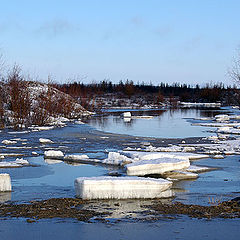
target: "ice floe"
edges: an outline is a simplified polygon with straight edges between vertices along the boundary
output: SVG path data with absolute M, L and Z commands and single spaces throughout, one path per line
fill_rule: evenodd
M 132 114 L 131 116 L 131 112 L 124 112 L 123 115 L 124 118 L 131 118 Z
M 157 158 L 159 159 L 154 159 L 148 160 L 150 159 L 136 161 L 136 162 L 129 164 L 126 165 L 126 169 L 127 175 L 134 176 L 142 176 L 152 174 L 163 174 L 163 173 L 172 171 L 177 170 L 179 170 L 190 167 L 190 163 L 188 159 L 168 158 Z
M 39 138 L 39 142 L 42 144 L 54 143 L 53 142 L 53 141 L 49 139 L 43 138 Z
M 83 155 L 68 155 L 64 156 L 64 160 L 66 160 L 71 161 L 69 160 L 73 161 L 84 160 L 89 160 L 89 157 L 85 154 L 81 154 Z
M 118 165 L 124 165 L 132 162 L 133 161 L 132 159 L 117 152 L 109 152 L 108 154 L 108 158 L 105 159 L 104 158 L 103 163 L 107 164 Z
M 44 156 L 45 158 L 56 159 L 63 159 L 64 155 L 62 151 L 58 150 L 49 150 L 44 152 Z
M 11 181 L 10 175 L 6 173 L 2 173 L 4 174 L 0 174 L 0 192 L 12 191 L 10 190 L 12 190 Z
M 144 178 L 136 177 L 93 177 L 91 178 L 81 177 L 76 179 L 74 183 L 75 187 L 76 195 L 78 198 L 87 199 L 132 199 L 145 198 L 143 199 L 169 197 L 173 196 L 172 190 L 168 189 L 172 186 L 172 182 L 167 180 L 161 179 Z
M 14 161 L 4 161 L 0 162 L 0 168 L 16 168 L 25 166 L 29 165 L 29 162 L 28 161 L 21 158 L 22 159 L 18 159 L 18 158 Z
M 17 142 L 18 141 L 5 140 L 4 140 L 0 143 L 7 145 L 16 144 Z

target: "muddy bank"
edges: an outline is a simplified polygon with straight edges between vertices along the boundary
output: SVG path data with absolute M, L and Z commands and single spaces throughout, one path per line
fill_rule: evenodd
M 88 201 L 72 198 L 53 198 L 48 200 L 38 201 L 33 201 L 26 204 L 0 204 L 0 217 L 14 217 L 18 218 L 20 217 L 27 218 L 27 222 L 34 222 L 40 219 L 64 218 L 69 218 L 76 219 L 80 221 L 87 222 L 93 218 L 100 221 L 104 221 L 106 220 L 104 216 L 109 216 L 113 210 L 112 208 L 106 208 L 104 212 L 98 209 L 99 202 L 96 202 L 96 207 L 94 207 L 94 202 L 91 202 L 91 210 L 87 209 L 84 206 L 90 202 Z M 240 218 L 240 197 L 232 200 L 223 202 L 217 204 L 213 203 L 209 206 L 193 205 L 184 204 L 179 202 L 171 203 L 165 203 L 160 200 L 153 200 L 151 205 L 147 206 L 141 206 L 146 214 L 149 221 L 156 220 L 161 216 L 168 218 L 169 216 L 184 215 L 194 218 L 205 218 L 209 219 L 214 218 Z M 116 199 L 115 208 L 120 206 Z M 101 203 L 106 205 L 108 201 L 106 200 Z

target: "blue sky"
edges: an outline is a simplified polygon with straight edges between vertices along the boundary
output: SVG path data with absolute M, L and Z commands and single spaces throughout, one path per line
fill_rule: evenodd
M 240 1 L 236 0 L 124 0 L 113 1 L 103 0 L 40 0 L 36 1 L 28 0 L 0 0 L 0 50 L 6 62 L 6 66 L 10 66 L 16 63 L 20 65 L 25 73 L 42 80 L 46 80 L 49 74 L 55 81 L 62 82 L 77 80 L 88 83 L 107 79 L 117 82 L 128 79 L 138 82 L 152 83 L 157 85 L 161 82 L 171 83 L 176 82 L 192 84 L 201 84 L 222 82 L 226 84 L 232 83 L 227 74 L 229 68 L 240 44 L 240 17 L 239 13 L 240 7 Z

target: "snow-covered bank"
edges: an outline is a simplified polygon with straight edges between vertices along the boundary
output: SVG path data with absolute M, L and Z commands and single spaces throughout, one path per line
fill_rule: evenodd
M 172 191 L 167 189 L 171 188 L 172 182 L 162 179 L 143 178 L 135 177 L 96 177 L 88 178 L 80 177 L 75 180 L 75 186 L 76 196 L 83 199 L 135 199 L 142 198 L 146 199 L 151 198 L 161 198 L 172 197 L 173 195 Z

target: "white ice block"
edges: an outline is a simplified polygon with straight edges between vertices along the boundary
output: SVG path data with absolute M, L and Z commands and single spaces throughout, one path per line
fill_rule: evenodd
M 127 175 L 138 176 L 142 176 L 150 174 L 162 174 L 166 172 L 177 170 L 181 170 L 182 169 L 187 168 L 191 165 L 188 159 L 167 158 L 158 158 L 160 159 L 146 160 L 142 160 L 129 164 L 126 165 Z
M 123 115 L 124 118 L 131 118 L 131 112 L 124 112 Z
M 12 190 L 11 183 L 11 179 L 9 174 L 3 173 L 5 174 L 0 174 L 0 192 L 10 191 Z
M 141 160 L 149 160 L 161 158 L 173 158 L 184 159 L 195 160 L 209 157 L 209 155 L 204 154 L 200 154 L 181 152 L 150 152 L 132 151 L 122 151 L 121 153 L 131 158 L 138 158 Z
M 88 178 L 84 177 L 80 177 L 75 180 L 75 186 L 76 196 L 83 199 L 132 199 L 143 198 L 147 199 L 152 198 L 164 198 L 172 196 L 172 192 L 166 191 L 172 186 L 172 182 L 164 179 L 141 178 L 139 177 L 94 177 Z
M 43 138 L 39 138 L 39 142 L 42 144 L 54 143 L 53 142 L 53 141 L 49 139 Z
M 45 158 L 56 159 L 63 159 L 64 155 L 62 151 L 58 150 L 48 150 L 50 151 L 46 151 L 44 152 L 44 156 Z

